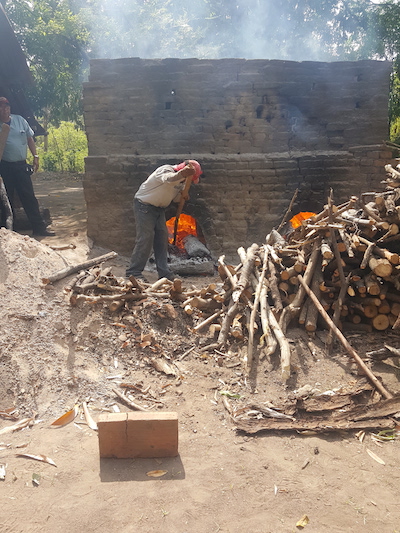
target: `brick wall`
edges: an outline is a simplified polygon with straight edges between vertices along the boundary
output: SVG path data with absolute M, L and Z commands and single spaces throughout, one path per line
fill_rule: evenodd
M 391 63 L 370 61 L 329 63 L 229 59 L 225 60 L 145 60 L 129 59 L 92 61 L 89 81 L 84 88 L 84 113 L 89 145 L 84 184 L 88 213 L 88 234 L 98 244 L 128 255 L 134 243 L 133 196 L 142 181 L 160 164 L 175 163 L 189 157 L 199 160 L 205 173 L 204 179 L 191 189 L 191 198 L 184 211 L 196 217 L 209 247 L 215 256 L 223 253 L 229 257 L 236 257 L 236 247 L 262 242 L 272 227 L 280 222 L 297 187 L 299 191 L 296 209 L 320 211 L 332 186 L 337 203 L 366 190 L 381 190 L 380 181 L 386 176 L 382 165 L 391 162 L 392 154 L 381 145 L 388 135 L 387 109 Z

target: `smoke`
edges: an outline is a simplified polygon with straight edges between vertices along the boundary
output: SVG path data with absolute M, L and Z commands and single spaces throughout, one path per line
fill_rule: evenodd
M 91 48 L 88 55 L 93 58 L 120 58 L 124 57 L 159 58 L 171 57 L 180 58 L 219 59 L 225 58 L 305 60 L 326 61 L 332 59 L 344 59 L 343 54 L 348 53 L 352 34 L 360 36 L 357 18 L 346 12 L 346 33 L 337 25 L 338 13 L 347 7 L 341 1 L 289 0 L 226 0 L 222 2 L 215 0 L 121 0 L 86 0 L 85 7 L 81 9 L 80 16 L 89 29 L 91 36 Z M 353 55 L 363 53 L 353 48 Z M 350 57 L 355 60 L 361 57 Z

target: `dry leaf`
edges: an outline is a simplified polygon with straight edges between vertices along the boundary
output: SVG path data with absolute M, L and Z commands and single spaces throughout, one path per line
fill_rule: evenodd
M 165 373 L 166 375 L 170 375 L 177 376 L 178 374 L 177 370 L 175 369 L 173 365 L 169 364 L 166 360 L 159 358 L 151 360 L 151 363 L 154 368 L 158 371 Z
M 86 402 L 82 402 L 84 403 L 82 404 L 86 422 L 89 427 L 93 430 L 97 431 L 98 429 L 96 422 L 93 419 L 89 412 Z
M 309 519 L 307 515 L 303 515 L 303 517 L 296 523 L 296 527 L 300 528 L 304 528 L 309 522 Z
M 364 439 L 366 434 L 364 430 L 363 432 L 362 430 L 360 431 L 355 435 L 358 440 L 362 443 Z
M 0 480 L 5 480 L 6 472 L 6 466 L 8 466 L 4 464 L 0 464 Z
M 34 486 L 39 486 L 41 477 L 40 474 L 33 473 L 32 476 L 32 482 Z
M 373 452 L 371 450 L 367 449 L 367 452 L 370 456 L 372 458 L 377 462 L 380 464 L 385 465 L 385 462 Z
M 28 426 L 34 420 L 31 416 L 31 418 L 26 418 L 21 420 L 15 424 L 11 426 L 8 426 L 0 430 L 0 435 L 16 431 L 24 428 Z
M 13 420 L 17 420 L 18 418 L 17 414 L 16 413 L 16 409 L 14 408 L 9 408 L 0 411 L 0 416 L 4 417 L 5 418 Z
M 161 477 L 165 475 L 169 471 L 161 470 L 154 470 L 146 473 L 147 476 L 152 477 Z
M 29 458 L 35 460 L 43 462 L 45 462 L 56 467 L 57 466 L 52 459 L 44 455 L 38 454 L 40 455 L 26 454 L 18 454 L 15 456 L 20 457 Z
M 52 422 L 51 426 L 61 427 L 66 425 L 74 420 L 78 413 L 78 408 L 76 405 L 74 408 L 64 414 L 53 422 Z
M 139 342 L 139 346 L 142 348 L 146 348 L 145 347 L 151 346 L 151 341 L 144 341 L 140 343 Z

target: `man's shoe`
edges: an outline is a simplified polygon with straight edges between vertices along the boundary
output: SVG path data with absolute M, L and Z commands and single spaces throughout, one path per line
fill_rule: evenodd
M 56 233 L 48 230 L 46 229 L 38 231 L 34 231 L 32 235 L 35 236 L 43 236 L 52 237 L 56 235 Z
M 169 276 L 166 276 L 168 280 L 172 281 L 177 280 L 182 280 L 182 279 L 179 275 L 173 274 Z
M 126 276 L 128 280 L 129 280 L 131 276 L 135 278 L 138 282 L 149 283 L 148 279 L 145 276 L 141 275 L 135 276 L 131 274 L 126 273 Z

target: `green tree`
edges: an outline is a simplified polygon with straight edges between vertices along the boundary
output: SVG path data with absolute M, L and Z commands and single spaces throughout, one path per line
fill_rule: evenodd
M 45 127 L 47 122 L 56 124 L 63 120 L 79 121 L 81 114 L 81 95 L 87 44 L 88 40 L 88 33 L 76 14 L 72 13 L 68 0 L 15 0 L 6 3 L 6 12 L 10 19 L 17 37 L 25 53 L 37 85 L 31 90 L 29 96 L 37 116 L 44 117 Z
M 37 143 L 37 148 L 41 158 L 43 170 L 55 171 L 84 172 L 84 158 L 88 155 L 86 135 L 84 131 L 70 122 L 62 121 L 58 127 L 50 126 L 48 130 L 48 146 L 46 151 L 44 148 L 44 139 L 39 139 Z

